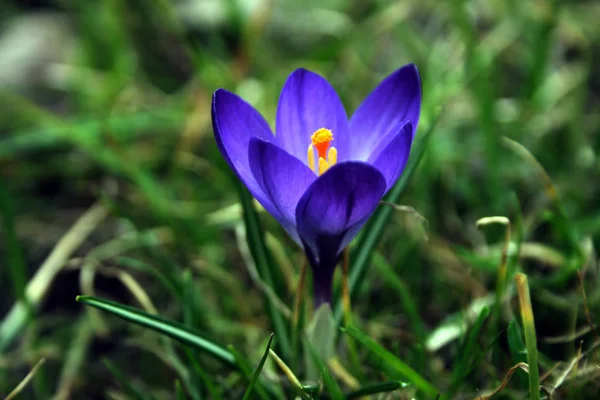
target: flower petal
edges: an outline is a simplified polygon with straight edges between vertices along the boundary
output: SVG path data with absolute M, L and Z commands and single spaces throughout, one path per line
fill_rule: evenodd
M 386 192 L 393 186 L 403 171 L 409 156 L 413 138 L 413 131 L 411 122 L 406 122 L 395 135 L 388 135 L 389 139 L 381 142 L 377 146 L 367 162 L 377 168 L 382 174 L 386 181 Z
M 384 138 L 390 134 L 394 134 L 405 121 L 411 121 L 413 129 L 413 137 L 419 120 L 421 101 L 421 87 L 419 74 L 415 65 L 409 64 L 398 69 L 382 81 L 367 97 L 355 112 L 350 121 L 350 131 L 353 139 L 351 143 L 350 155 L 352 159 L 367 160 L 375 146 Z
M 385 179 L 377 169 L 365 163 L 359 162 L 344 162 L 333 166 L 308 187 L 298 204 L 296 211 L 296 220 L 299 234 L 303 242 L 310 252 L 309 259 L 313 259 L 312 263 L 324 268 L 333 268 L 341 251 L 353 238 L 375 209 L 384 193 L 386 186 Z
M 281 147 L 290 154 L 307 164 L 307 149 L 311 142 L 310 136 L 318 129 L 325 128 L 332 131 L 334 139 L 331 145 L 337 148 L 340 159 L 347 159 L 348 151 L 348 119 L 343 106 L 337 94 L 326 79 L 315 73 L 304 69 L 297 69 L 289 76 L 282 90 L 279 100 L 276 119 L 276 138 Z
M 213 95 L 211 112 L 213 128 L 218 147 L 228 164 L 253 195 L 269 212 L 277 214 L 270 201 L 254 178 L 249 165 L 248 150 L 250 139 L 254 137 L 273 142 L 274 138 L 268 124 L 260 114 L 249 104 L 236 95 L 224 89 L 218 89 Z
M 301 244 L 296 228 L 295 210 L 299 200 L 311 183 L 317 178 L 314 172 L 299 160 L 289 154 L 275 144 L 253 137 L 250 142 L 249 154 L 252 173 L 265 194 L 270 200 L 280 215 L 275 217 L 297 243 Z

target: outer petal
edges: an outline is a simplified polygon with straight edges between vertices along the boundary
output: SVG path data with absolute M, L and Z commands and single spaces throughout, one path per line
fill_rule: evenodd
M 306 165 L 274 144 L 257 138 L 252 138 L 250 142 L 249 156 L 251 170 L 256 180 L 279 214 L 274 216 L 297 243 L 301 244 L 296 228 L 295 210 L 299 200 L 309 186 L 317 177 Z
M 348 119 L 343 106 L 336 92 L 324 78 L 317 74 L 304 69 L 298 69 L 289 76 L 282 90 L 279 100 L 276 119 L 276 133 L 277 141 L 284 150 L 305 163 L 307 158 L 307 149 L 310 143 L 310 137 L 318 128 L 326 128 L 332 131 L 334 138 L 332 145 L 337 148 L 340 159 L 348 158 Z
M 300 200 L 296 210 L 296 218 L 299 234 L 305 244 L 311 250 L 319 265 L 335 262 L 341 251 L 352 239 L 374 210 L 384 193 L 386 186 L 384 177 L 376 168 L 361 162 L 345 162 L 334 166 L 316 180 L 307 190 Z
M 413 130 L 411 122 L 406 122 L 394 136 L 388 135 L 389 140 L 384 140 L 378 145 L 369 158 L 368 162 L 379 170 L 386 180 L 386 192 L 393 186 L 403 171 L 409 156 L 413 138 Z
M 236 95 L 224 89 L 218 89 L 213 95 L 211 112 L 213 128 L 218 147 L 226 161 L 258 201 L 273 215 L 278 213 L 271 203 L 270 199 L 264 194 L 262 189 L 255 179 L 250 169 L 248 155 L 250 138 L 256 137 L 266 140 L 275 140 L 268 124 L 260 114 L 249 104 Z
M 421 87 L 419 74 L 415 65 L 410 64 L 400 68 L 383 80 L 363 102 L 353 115 L 350 121 L 350 131 L 353 138 L 351 144 L 350 155 L 352 159 L 367 160 L 375 147 L 383 138 L 398 131 L 404 121 L 411 121 L 413 129 L 413 137 L 419 120 L 421 101 Z

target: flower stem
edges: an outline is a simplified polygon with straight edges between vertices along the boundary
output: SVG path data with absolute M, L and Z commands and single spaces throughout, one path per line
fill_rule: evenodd
M 321 266 L 313 269 L 313 279 L 314 301 L 314 310 L 318 309 L 322 304 L 331 302 L 332 287 L 333 281 L 334 268 L 329 268 L 325 266 Z

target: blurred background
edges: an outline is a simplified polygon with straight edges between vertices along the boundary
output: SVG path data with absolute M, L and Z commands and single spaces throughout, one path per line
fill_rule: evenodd
M 273 124 L 279 92 L 288 74 L 300 66 L 324 75 L 338 91 L 349 115 L 382 78 L 406 63 L 416 63 L 423 78 L 423 103 L 419 135 L 431 132 L 423 157 L 399 202 L 416 210 L 392 212 L 360 288 L 353 296 L 354 323 L 441 388 L 449 387 L 455 361 L 461 359 L 466 329 L 484 306 L 493 306 L 506 228 L 501 225 L 475 226 L 478 219 L 489 216 L 505 216 L 511 223 L 506 301 L 479 339 L 468 376 L 456 391 L 457 398 L 472 398 L 501 384 L 509 369 L 524 358 L 510 339 L 508 324 L 518 321 L 518 307 L 510 273 L 521 271 L 528 274 L 537 329 L 542 385 L 553 389 L 554 398 L 595 398 L 600 386 L 594 322 L 600 314 L 596 249 L 600 227 L 598 142 L 600 138 L 600 3 L 596 1 L 519 0 L 306 0 L 159 0 L 37 1 L 5 0 L 0 15 L 0 396 L 8 395 L 41 359 L 45 360 L 19 398 L 59 399 L 132 398 L 135 389 L 161 399 L 175 398 L 175 381 L 181 382 L 186 398 L 240 398 L 246 385 L 240 374 L 201 354 L 192 353 L 164 338 L 75 302 L 77 294 L 94 294 L 183 322 L 223 345 L 232 344 L 255 365 L 261 357 L 273 325 L 264 307 L 269 288 L 280 298 L 282 314 L 290 316 L 303 254 L 268 214 L 260 212 L 268 246 L 278 267 L 278 287 L 265 288 L 248 253 L 236 181 L 217 149 L 210 122 L 211 93 L 221 86 L 244 97 Z M 342 387 L 351 390 L 355 381 L 384 380 L 387 372 L 360 350 L 364 367 L 353 380 L 338 374 Z M 528 376 L 519 370 L 497 398 L 524 398 Z M 262 373 L 268 385 L 285 387 L 287 380 L 270 362 Z M 389 398 L 406 398 L 401 390 Z

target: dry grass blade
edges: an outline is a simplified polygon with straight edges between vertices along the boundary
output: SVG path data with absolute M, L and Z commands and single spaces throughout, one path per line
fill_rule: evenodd
M 531 154 L 529 150 L 519 143 L 506 137 L 503 137 L 502 140 L 505 145 L 512 150 L 521 157 L 526 160 L 531 164 L 535 166 L 538 171 L 539 175 L 542 179 L 547 195 L 554 203 L 557 199 L 557 192 L 551 179 L 547 173 L 544 168 L 536 158 Z
M 588 303 L 582 277 L 580 272 L 578 269 L 577 273 L 579 281 L 583 299 L 584 313 L 585 311 L 586 318 L 589 326 L 596 336 L 598 338 L 600 338 L 600 336 L 595 328 L 588 305 Z
M 59 241 L 28 284 L 25 293 L 30 306 L 35 307 L 42 301 L 56 276 L 67 262 L 72 255 L 85 241 L 107 215 L 106 209 L 100 204 L 95 204 L 85 213 L 81 216 L 71 228 Z M 4 349 L 24 327 L 28 318 L 28 306 L 22 302 L 17 302 L 11 309 L 0 325 L 0 352 Z
M 305 398 L 306 394 L 303 390 L 303 386 L 299 380 L 293 372 L 277 354 L 271 349 L 269 349 L 269 354 L 274 360 L 279 367 L 284 373 L 297 390 L 301 397 Z
M 587 325 L 583 327 L 572 333 L 556 336 L 546 337 L 542 340 L 546 343 L 553 344 L 566 343 L 571 342 L 577 339 L 582 336 L 583 336 L 592 331 L 593 327 Z
M 567 367 L 562 372 L 557 378 L 549 390 L 550 394 L 551 394 L 563 384 L 567 379 L 576 369 L 580 361 L 583 357 L 585 355 L 581 353 L 581 348 L 580 348 L 577 356 L 573 358 Z
M 159 314 L 149 295 L 140 283 L 135 279 L 133 275 L 128 272 L 115 267 L 108 266 L 99 268 L 97 271 L 100 275 L 117 279 L 126 287 L 135 299 L 142 307 L 143 309 L 152 314 Z M 93 295 L 95 291 L 91 290 L 86 290 L 86 294 Z M 81 266 L 77 266 L 74 268 L 84 268 Z
M 380 203 L 381 205 L 385 205 L 390 207 L 397 211 L 405 213 L 410 215 L 416 220 L 421 223 L 420 228 L 422 236 L 425 241 L 429 240 L 426 230 L 429 225 L 429 221 L 414 208 L 412 206 L 400 205 L 385 201 L 381 200 Z
M 42 357 L 35 365 L 25 377 L 7 396 L 4 400 L 11 400 L 17 397 L 20 393 L 27 385 L 33 378 L 41 366 L 45 363 L 46 359 Z
M 350 388 L 354 390 L 358 389 L 360 387 L 360 383 L 343 365 L 338 358 L 331 358 L 327 364 L 331 370 L 333 374 L 337 376 L 341 380 Z
M 419 220 L 425 223 L 428 223 L 427 219 L 424 217 L 417 211 L 411 206 L 400 205 L 385 201 L 381 200 L 380 204 L 384 205 L 389 206 L 398 211 L 410 214 L 415 217 Z
M 527 363 L 521 362 L 510 368 L 501 383 L 496 389 L 489 393 L 482 395 L 478 395 L 474 400 L 488 400 L 498 393 L 503 390 L 510 381 L 514 373 L 519 369 L 521 369 L 528 373 L 529 373 L 529 369 Z

